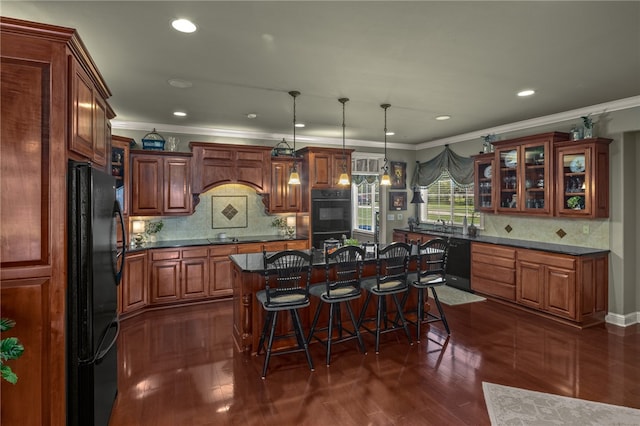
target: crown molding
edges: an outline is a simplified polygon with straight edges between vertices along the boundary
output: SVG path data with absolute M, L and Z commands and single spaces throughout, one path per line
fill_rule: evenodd
M 393 142 L 387 142 L 387 148 L 414 151 L 477 139 L 486 134 L 500 134 L 529 129 L 566 121 L 590 114 L 594 116 L 604 113 L 633 108 L 640 107 L 640 96 L 635 96 L 618 100 L 531 119 L 479 130 L 446 138 L 421 143 L 416 145 Z M 112 120 L 112 129 L 119 129 L 143 131 L 153 128 L 160 132 L 200 135 L 219 137 L 278 142 L 291 136 L 290 134 L 286 134 L 262 132 L 254 132 L 243 130 L 220 129 L 204 127 L 181 126 L 159 123 L 137 122 L 117 120 Z M 295 140 L 308 144 L 318 144 L 327 146 L 342 146 L 342 139 L 334 138 L 307 136 L 297 136 Z M 346 139 L 345 144 L 351 147 L 384 148 L 384 142 L 374 141 Z

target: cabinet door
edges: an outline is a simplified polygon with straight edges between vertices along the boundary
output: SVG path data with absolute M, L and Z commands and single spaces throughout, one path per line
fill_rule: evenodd
M 293 241 L 287 241 L 286 243 L 286 247 L 284 247 L 288 250 L 304 250 L 308 249 L 308 240 L 295 240 Z
M 94 143 L 94 98 L 93 85 L 89 77 L 73 58 L 69 57 L 70 79 L 71 113 L 71 130 L 69 144 L 70 150 L 89 159 L 93 159 Z
M 270 212 L 299 212 L 301 205 L 301 185 L 288 185 L 289 176 L 293 167 L 293 161 L 272 160 L 271 169 L 271 185 L 269 203 Z
M 269 151 L 260 151 L 253 149 L 238 149 L 235 151 L 237 178 L 237 182 L 255 187 L 257 191 L 261 192 L 265 190 L 268 183 L 268 165 Z
M 148 304 L 147 283 L 147 256 L 145 251 L 141 253 L 134 253 L 128 254 L 125 260 L 125 264 L 121 286 L 121 300 L 122 312 L 125 313 L 140 309 Z
M 180 292 L 180 261 L 155 261 L 151 263 L 150 285 L 151 289 L 151 303 L 158 303 L 171 302 L 179 300 Z
M 395 242 L 407 242 L 407 233 L 405 232 L 398 231 L 394 231 L 392 235 L 392 241 Z
M 207 292 L 209 280 L 209 264 L 208 257 L 202 258 L 186 259 L 181 262 L 181 278 L 182 276 L 181 295 L 182 298 L 194 298 L 207 296 Z
M 132 156 L 132 196 L 131 215 L 149 215 L 156 216 L 161 215 L 163 210 L 162 195 L 162 180 L 163 172 L 161 159 L 147 156 Z
M 100 97 L 100 96 L 94 93 L 94 114 L 93 121 L 94 125 L 93 150 L 93 161 L 100 165 L 106 165 L 107 161 L 107 153 L 110 152 L 111 139 L 109 121 L 107 117 L 106 104 Z
M 229 255 L 237 253 L 237 245 L 225 245 L 225 246 L 210 248 L 209 255 L 210 274 L 209 277 L 209 295 L 219 297 L 232 295 L 232 262 L 229 258 Z
M 163 214 L 180 213 L 190 213 L 192 209 L 191 180 L 191 173 L 190 160 L 187 158 L 164 158 L 163 179 L 163 206 L 162 210 Z
M 346 187 L 338 184 L 339 178 L 343 171 L 347 173 L 349 177 L 349 181 L 351 181 L 351 165 L 350 154 L 345 154 L 343 158 L 342 153 L 334 153 L 332 156 L 332 166 L 331 171 L 332 175 L 331 182 L 331 186 L 337 188 L 342 188 Z
M 544 266 L 536 263 L 518 260 L 516 264 L 517 302 L 524 305 L 539 309 L 543 309 L 544 292 L 545 270 Z
M 491 212 L 495 211 L 495 200 L 494 181 L 495 179 L 494 154 L 484 154 L 476 157 L 474 163 L 475 181 L 474 196 L 476 209 L 480 211 Z
M 332 178 L 333 174 L 332 169 L 332 165 L 333 159 L 331 153 L 321 152 L 316 153 L 311 153 L 310 157 L 311 161 L 309 175 L 311 179 L 310 186 L 313 188 L 330 188 L 332 185 Z
M 544 310 L 557 315 L 566 317 L 570 319 L 576 319 L 576 288 L 575 271 L 553 266 L 548 266 L 545 272 L 545 299 Z

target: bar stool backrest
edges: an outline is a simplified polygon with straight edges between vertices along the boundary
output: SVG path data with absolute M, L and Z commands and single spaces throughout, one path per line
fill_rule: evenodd
M 429 277 L 431 281 L 441 276 L 443 282 L 446 278 L 446 271 L 449 248 L 449 241 L 442 238 L 434 238 L 418 246 L 418 259 L 417 264 L 418 280 L 423 282 L 426 277 Z
M 334 298 L 338 299 L 356 294 L 360 294 L 360 284 L 362 276 L 363 263 L 365 256 L 365 250 L 359 247 L 348 245 L 339 248 L 331 253 L 325 252 L 325 271 L 326 297 L 330 299 Z
M 377 287 L 379 291 L 385 283 L 400 281 L 406 283 L 408 272 L 409 260 L 411 249 L 409 244 L 402 242 L 394 242 L 378 250 L 377 262 Z
M 285 250 L 269 255 L 263 250 L 264 271 L 267 305 L 276 304 L 280 306 L 290 305 L 296 305 L 309 301 L 309 287 L 311 275 L 313 252 L 311 254 L 298 250 Z

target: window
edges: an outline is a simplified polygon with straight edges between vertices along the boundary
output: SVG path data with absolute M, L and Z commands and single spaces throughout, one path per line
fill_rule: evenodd
M 436 182 L 429 187 L 421 189 L 421 193 L 425 203 L 420 205 L 420 222 L 425 223 L 434 223 L 443 219 L 447 224 L 462 225 L 465 216 L 470 220 L 474 210 L 474 192 L 473 185 L 466 187 L 457 185 L 451 178 L 448 173 L 444 172 Z
M 378 154 L 355 153 L 352 157 L 352 194 L 354 210 L 353 213 L 353 229 L 363 232 L 375 232 L 376 217 L 379 211 L 380 202 L 379 195 L 379 179 L 380 167 L 383 157 Z

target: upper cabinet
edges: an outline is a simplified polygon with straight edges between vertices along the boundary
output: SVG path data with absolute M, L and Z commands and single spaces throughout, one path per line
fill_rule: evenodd
M 143 151 L 133 151 L 131 155 L 131 177 L 132 181 L 131 206 L 131 215 L 140 216 L 186 215 L 192 213 L 191 166 L 191 154 L 172 152 L 161 152 L 150 154 Z
M 552 148 L 555 141 L 568 140 L 569 134 L 554 132 L 493 143 L 496 148 L 495 156 L 496 166 L 495 180 L 496 196 L 496 213 L 524 213 L 532 215 L 542 215 L 549 216 L 553 214 L 553 189 Z
M 113 135 L 111 143 L 111 174 L 116 178 L 116 198 L 120 204 L 123 215 L 128 217 L 129 213 L 129 203 L 130 179 L 130 145 L 133 140 L 129 138 Z
M 196 142 L 191 142 L 190 146 L 193 153 L 194 168 L 193 185 L 193 193 L 198 194 L 220 184 L 236 183 L 247 185 L 254 188 L 259 193 L 268 192 L 270 182 L 269 178 L 270 170 L 271 147 L 267 147 L 243 145 L 217 144 Z
M 480 211 L 489 212 L 493 212 L 495 208 L 494 173 L 494 162 L 495 157 L 493 153 L 474 155 L 474 169 L 476 178 L 476 182 L 474 194 L 475 204 L 475 208 Z
M 99 82 L 88 73 L 82 63 L 72 56 L 68 56 L 69 68 L 70 123 L 69 150 L 87 159 L 104 168 L 108 167 L 108 156 L 111 144 L 111 130 L 110 121 L 115 115 L 104 99 L 110 95 L 105 86 L 101 90 Z
M 294 158 L 290 157 L 271 157 L 271 186 L 268 199 L 269 199 L 268 206 L 270 212 L 275 213 L 296 212 L 300 211 L 301 205 L 301 185 L 288 185 L 289 177 L 294 165 Z M 302 165 L 298 160 L 297 168 L 300 173 Z
M 596 138 L 558 143 L 555 145 L 556 167 L 556 197 L 557 215 L 562 216 L 593 218 L 607 218 L 609 214 L 609 145 L 612 139 Z
M 303 184 L 308 185 L 308 189 L 325 189 L 327 188 L 344 189 L 344 186 L 339 185 L 338 181 L 341 173 L 345 170 L 351 179 L 351 154 L 354 150 L 346 150 L 331 148 L 306 147 L 298 151 L 298 155 L 302 155 L 304 167 L 301 176 L 302 176 Z

